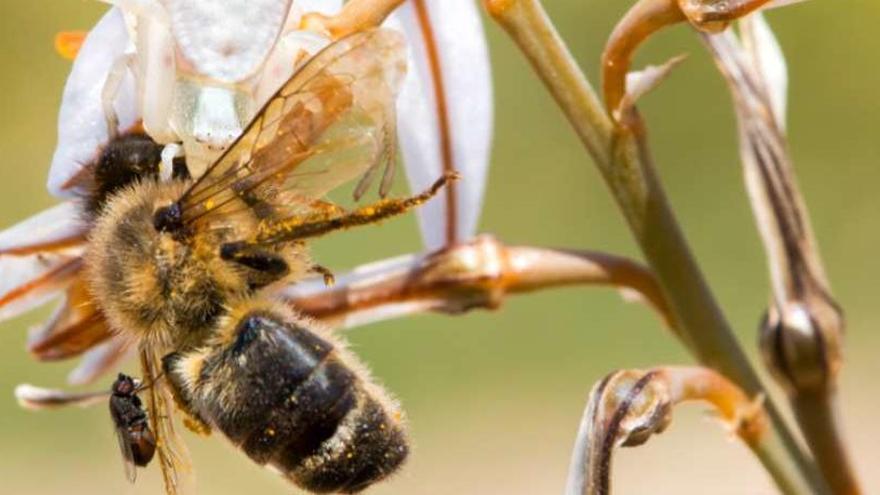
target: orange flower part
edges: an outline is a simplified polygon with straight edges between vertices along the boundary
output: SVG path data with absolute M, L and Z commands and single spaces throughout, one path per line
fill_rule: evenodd
M 63 58 L 69 60 L 73 60 L 79 51 L 84 41 L 88 31 L 61 31 L 55 35 L 54 46 L 57 53 Z

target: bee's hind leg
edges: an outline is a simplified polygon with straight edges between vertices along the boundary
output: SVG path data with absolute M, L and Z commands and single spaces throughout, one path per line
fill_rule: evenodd
M 348 228 L 376 223 L 395 216 L 401 215 L 423 204 L 435 196 L 447 184 L 460 178 L 457 172 L 443 174 L 431 187 L 419 194 L 410 197 L 398 199 L 385 199 L 359 208 L 353 211 L 335 214 L 328 214 L 325 210 L 306 217 L 295 217 L 287 221 L 270 225 L 257 235 L 255 240 L 249 243 L 255 245 L 269 245 L 284 242 L 298 241 L 321 236 L 327 233 Z

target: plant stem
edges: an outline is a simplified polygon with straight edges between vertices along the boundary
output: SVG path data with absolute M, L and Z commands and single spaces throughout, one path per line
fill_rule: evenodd
M 835 495 L 857 495 L 861 493 L 858 482 L 855 476 L 842 433 L 839 428 L 839 419 L 837 413 L 837 401 L 833 391 L 828 394 L 822 393 L 799 393 L 792 397 L 792 406 L 799 425 L 804 436 Z
M 593 90 L 550 21 L 538 0 L 485 0 L 487 10 L 507 31 L 522 50 L 562 109 L 602 173 L 629 224 L 640 247 L 662 286 L 686 345 L 700 362 L 717 370 L 735 382 L 751 397 L 766 395 L 764 388 L 734 336 L 694 259 L 648 157 L 647 146 L 634 134 L 616 129 Z M 758 448 L 758 456 L 781 490 L 786 494 L 829 493 L 810 461 L 800 448 L 774 405 L 768 401 L 766 405 L 774 431 Z
M 858 495 L 861 491 L 849 460 L 834 409 L 838 376 L 843 363 L 842 352 L 845 319 L 841 308 L 835 300 L 821 259 L 806 205 L 799 188 L 784 129 L 785 121 L 781 102 L 786 88 L 766 68 L 784 69 L 785 61 L 769 27 L 759 14 L 741 21 L 739 38 L 728 32 L 719 35 L 703 37 L 731 91 L 739 128 L 740 150 L 747 189 L 756 222 L 767 256 L 772 292 L 771 302 L 761 329 L 760 344 L 765 363 L 775 379 L 788 393 L 795 416 L 818 465 L 835 495 Z

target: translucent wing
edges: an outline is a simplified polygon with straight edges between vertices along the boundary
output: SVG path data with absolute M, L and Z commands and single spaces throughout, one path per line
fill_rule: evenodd
M 362 177 L 355 191 L 356 197 L 363 193 L 380 166 L 387 166 L 380 193 L 386 192 L 390 184 L 390 165 L 394 160 L 394 100 L 405 69 L 405 52 L 402 36 L 395 31 L 379 29 L 354 34 L 332 44 L 320 52 L 290 79 L 266 104 L 238 139 L 179 200 L 184 223 L 217 221 L 229 214 L 243 211 L 252 212 L 259 218 L 283 218 L 302 210 L 331 190 L 355 178 Z
M 122 457 L 126 478 L 129 482 L 133 483 L 136 481 L 137 473 L 137 467 L 134 461 L 134 455 L 125 428 L 117 426 L 115 431 Z
M 177 495 L 183 492 L 183 475 L 189 474 L 191 470 L 187 451 L 174 427 L 171 408 L 171 400 L 167 388 L 161 383 L 156 381 L 161 374 L 161 358 L 154 349 L 142 348 L 140 356 L 144 383 L 155 383 L 148 390 L 147 404 L 150 426 L 155 436 L 157 453 L 167 495 Z

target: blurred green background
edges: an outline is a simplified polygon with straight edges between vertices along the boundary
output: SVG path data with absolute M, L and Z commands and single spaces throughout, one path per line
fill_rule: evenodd
M 691 362 L 648 310 L 604 289 L 565 289 L 510 299 L 500 310 L 456 317 L 428 316 L 373 325 L 349 333 L 353 348 L 404 404 L 410 419 L 415 452 L 403 473 L 371 493 L 561 493 L 573 438 L 590 386 L 611 369 Z M 880 2 L 813 1 L 769 14 L 788 56 L 791 79 L 789 125 L 793 154 L 836 295 L 846 309 L 849 326 L 841 394 L 846 430 L 867 492 L 880 492 L 880 471 L 871 468 L 880 454 L 880 424 L 876 420 L 880 314 L 878 246 L 880 239 L 880 139 L 880 74 L 876 63 L 880 42 L 876 28 Z M 767 299 L 767 279 L 763 256 L 743 190 L 728 93 L 700 45 L 689 30 L 680 26 L 653 39 L 638 57 L 639 64 L 656 63 L 682 51 L 692 54 L 662 87 L 643 102 L 661 175 L 694 249 L 740 337 L 754 357 L 756 325 Z M 596 171 L 557 109 L 505 35 L 495 25 L 487 24 L 495 72 L 497 130 L 482 229 L 512 243 L 600 249 L 637 256 L 634 245 Z M 109 421 L 103 408 L 36 413 L 19 410 L 11 394 L 15 384 L 61 385 L 73 363 L 39 364 L 24 351 L 26 329 L 46 316 L 45 309 L 3 324 L 0 340 L 0 492 L 36 494 L 160 493 L 160 481 L 154 468 L 142 473 L 135 488 L 125 483 Z M 8 225 L 54 203 L 43 187 L 55 139 L 56 114 L 69 63 L 55 55 L 51 42 L 56 31 L 89 28 L 107 7 L 87 0 L 39 0 L 30 2 L 4 1 L 0 18 L 0 104 L 5 116 L 0 123 L 0 225 Z M 775 493 L 757 462 L 696 406 L 679 408 L 672 428 L 643 447 L 618 453 L 613 483 L 619 493 Z M 258 468 L 220 439 L 188 437 L 201 494 L 289 493 L 293 490 L 276 476 Z M 545 5 L 590 78 L 596 82 L 598 57 L 608 32 L 630 2 L 547 0 Z M 420 249 L 413 217 L 321 241 L 314 250 L 319 262 L 340 272 L 359 263 Z

